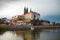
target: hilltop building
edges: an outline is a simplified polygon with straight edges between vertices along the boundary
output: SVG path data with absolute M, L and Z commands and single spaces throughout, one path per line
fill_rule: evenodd
M 33 12 L 30 8 L 30 13 L 32 14 L 32 18 L 36 20 L 40 18 L 40 14 L 36 12 Z
M 29 13 L 28 11 L 28 8 L 24 7 L 24 14 L 22 15 L 17 15 L 12 17 L 13 22 L 14 20 L 18 23 L 25 22 L 28 24 L 31 24 L 31 20 L 35 20 L 39 19 L 40 15 L 39 13 L 35 12 L 34 13 L 31 9 Z
M 27 24 L 31 25 L 29 24 L 38 25 L 53 25 L 54 23 L 49 21 L 43 20 L 39 20 L 40 16 L 40 13 L 35 12 L 30 9 L 30 12 L 27 11 L 29 11 L 28 8 L 24 7 L 24 14 L 22 15 L 17 15 L 12 17 L 12 20 L 16 22 L 17 23 L 21 23 L 19 24 L 23 23 L 27 23 L 25 24 L 29 25 Z

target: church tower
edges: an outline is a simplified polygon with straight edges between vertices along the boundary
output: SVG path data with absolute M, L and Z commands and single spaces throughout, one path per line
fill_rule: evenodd
M 28 8 L 24 7 L 24 14 L 28 13 Z

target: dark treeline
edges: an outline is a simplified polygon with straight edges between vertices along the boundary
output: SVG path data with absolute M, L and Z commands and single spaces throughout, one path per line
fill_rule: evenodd
M 7 18 L 0 18 L 0 24 L 4 24 Z

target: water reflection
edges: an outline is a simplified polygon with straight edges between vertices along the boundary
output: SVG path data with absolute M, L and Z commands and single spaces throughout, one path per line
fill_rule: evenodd
M 41 32 L 40 35 L 40 40 L 60 40 L 60 33 L 58 32 Z
M 0 40 L 23 40 L 23 36 L 21 35 L 18 36 L 11 31 L 8 31 L 6 32 L 2 35 L 0 35 Z
M 21 30 L 17 31 L 7 31 L 2 34 L 0 34 L 0 40 L 60 40 L 60 29 L 45 29 L 43 30 L 41 31 L 43 32 L 39 31 L 32 31 L 28 30 L 22 31 Z
M 36 31 L 32 33 L 33 37 L 32 40 L 60 40 L 60 29 L 46 29 L 42 30 L 42 32 L 36 32 Z
M 40 32 L 34 31 L 32 33 L 32 40 L 40 40 Z

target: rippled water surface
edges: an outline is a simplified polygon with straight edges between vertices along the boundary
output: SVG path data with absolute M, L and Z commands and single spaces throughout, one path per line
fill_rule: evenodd
M 36 32 L 32 31 L 34 32 L 30 31 L 7 31 L 2 34 L 0 34 L 0 40 L 60 40 L 60 29 L 54 29 L 56 30 L 44 31 L 40 32 Z

